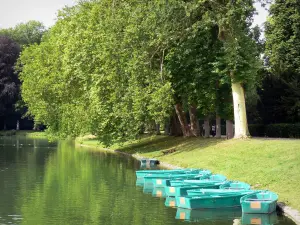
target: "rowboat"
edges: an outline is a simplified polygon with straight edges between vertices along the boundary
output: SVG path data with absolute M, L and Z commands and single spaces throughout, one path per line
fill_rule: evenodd
M 236 218 L 238 218 L 242 217 L 242 212 L 240 208 L 236 207 L 237 208 L 233 208 L 213 209 L 204 209 L 200 210 L 194 209 L 195 210 L 188 209 L 178 208 L 176 213 L 176 217 L 174 218 L 178 219 L 192 222 L 196 222 L 208 220 L 218 221 L 216 220 L 226 221 L 230 220 L 231 221 Z
M 144 184 L 151 183 L 151 185 L 156 186 L 160 185 L 162 187 L 169 184 L 167 180 L 174 180 L 194 179 L 200 179 L 201 175 L 202 174 L 198 175 L 200 171 L 196 171 L 194 172 L 179 174 L 151 174 L 144 176 Z
M 241 191 L 233 192 L 231 191 L 226 193 L 226 192 L 213 193 L 209 192 L 205 193 L 205 192 L 198 196 L 196 196 L 176 197 L 176 204 L 178 207 L 190 209 L 196 209 L 217 208 L 239 207 L 240 207 L 240 198 L 251 193 L 256 192 L 251 190 L 246 190 L 242 192 Z
M 266 213 L 268 214 L 273 212 L 276 210 L 276 206 L 278 198 L 278 195 L 272 192 L 268 191 L 261 191 L 254 193 L 244 196 L 240 201 L 242 208 L 243 213 L 254 213 L 258 214 L 262 213 Z
M 165 189 L 167 197 L 168 196 L 186 196 L 188 190 L 201 189 L 207 189 L 205 188 L 214 189 L 219 189 L 220 185 L 224 184 L 223 183 L 209 182 L 201 182 L 203 183 L 199 183 L 196 185 L 182 184 L 182 185 L 167 187 Z
M 248 190 L 238 189 L 240 190 L 232 189 L 210 189 L 206 188 L 206 189 L 199 188 L 197 189 L 187 190 L 187 196 L 201 196 L 205 194 L 222 194 L 234 194 L 243 193 Z
M 171 181 L 171 185 L 170 187 L 166 187 L 166 195 L 169 196 L 183 196 L 187 195 L 187 191 L 189 190 L 198 189 L 203 189 L 207 188 L 212 189 L 217 189 L 226 182 L 226 177 L 222 175 L 211 175 L 209 178 L 201 180 L 195 180 Z
M 181 174 L 188 173 L 196 171 L 201 171 L 201 169 L 177 169 L 175 170 L 140 170 L 136 171 L 136 177 L 138 178 L 142 178 L 147 175 L 152 174 Z
M 175 197 L 168 197 L 170 196 L 166 197 L 165 204 L 165 206 L 169 207 L 173 207 L 171 208 L 176 207 L 177 207 L 176 202 L 176 201 Z
M 199 183 L 203 183 L 205 181 L 210 182 L 214 182 L 218 183 L 226 181 L 228 179 L 224 176 L 219 174 L 216 174 L 209 176 L 209 178 L 201 180 L 184 180 L 184 183 L 191 185 L 197 185 Z
M 189 173 L 189 175 L 185 177 L 186 176 L 179 175 L 181 176 L 174 175 L 176 176 L 171 176 L 167 178 L 153 178 L 152 181 L 154 187 L 166 187 L 171 186 L 171 182 L 175 181 L 182 182 L 183 180 L 190 179 L 195 179 L 199 180 L 208 179 L 211 175 L 211 171 L 207 170 L 204 170 L 199 172 L 194 174 L 195 173 Z
M 202 185 L 204 183 L 224 183 L 225 185 L 226 177 L 222 175 L 214 174 L 216 175 L 210 175 L 207 177 L 202 177 L 199 179 L 194 179 L 178 180 L 171 180 L 170 182 L 171 186 L 191 185 Z
M 245 190 L 250 190 L 250 185 L 246 183 L 242 182 L 234 181 L 229 181 L 227 182 L 226 182 L 220 186 L 220 189 L 213 189 L 209 190 L 209 189 L 199 189 L 188 190 L 187 192 L 188 196 L 196 196 L 201 195 L 205 192 L 206 193 L 233 193 L 242 192 Z
M 228 182 L 220 186 L 220 189 L 236 190 L 250 190 L 251 188 L 252 187 L 248 184 L 243 182 L 235 181 L 231 181 L 229 182 Z
M 278 219 L 277 214 L 278 213 L 274 212 L 270 214 L 251 214 L 243 213 L 242 218 L 242 224 L 247 225 L 271 225 L 276 224 L 278 223 Z

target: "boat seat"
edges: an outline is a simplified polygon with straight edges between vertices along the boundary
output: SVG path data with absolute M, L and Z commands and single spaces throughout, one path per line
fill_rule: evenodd
M 229 188 L 224 188 L 224 189 L 237 190 L 245 189 L 246 188 L 238 187 L 227 187 Z
M 245 201 L 273 201 L 273 199 L 245 199 Z

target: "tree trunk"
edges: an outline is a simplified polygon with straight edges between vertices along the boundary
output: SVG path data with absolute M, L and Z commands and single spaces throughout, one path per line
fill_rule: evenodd
M 204 137 L 207 138 L 211 137 L 210 136 L 210 130 L 209 119 L 205 119 L 204 122 L 204 127 L 205 133 Z
M 166 135 L 170 135 L 170 125 L 171 121 L 169 120 L 165 122 L 164 130 L 164 134 Z
M 248 129 L 247 118 L 246 112 L 245 97 L 244 90 L 241 83 L 232 83 L 232 92 L 233 98 L 234 112 L 235 132 L 234 138 L 246 138 L 250 136 Z
M 234 135 L 233 134 L 233 122 L 230 120 L 226 120 L 226 139 L 232 139 Z
M 220 116 L 217 115 L 216 118 L 216 133 L 215 137 L 217 138 L 221 138 L 221 120 Z
M 197 116 L 197 109 L 195 105 L 191 105 L 189 109 L 190 121 L 191 124 L 190 129 L 192 135 L 197 137 L 200 136 L 200 129 L 199 122 Z
M 180 124 L 178 120 L 178 118 L 175 112 L 174 113 L 172 117 L 171 116 L 170 127 L 170 131 L 169 135 L 174 136 L 180 136 L 184 135 L 182 133 L 181 127 L 180 129 Z
M 186 137 L 190 136 L 190 130 L 188 126 L 186 118 L 182 108 L 182 105 L 179 103 L 178 102 L 175 106 L 176 113 L 179 120 L 182 132 L 184 137 Z
M 160 135 L 161 134 L 160 129 L 160 124 L 156 124 L 156 135 Z

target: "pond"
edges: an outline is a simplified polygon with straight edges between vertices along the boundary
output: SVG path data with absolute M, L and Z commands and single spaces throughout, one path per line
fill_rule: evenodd
M 140 163 L 134 159 L 120 154 L 114 154 L 106 152 L 93 152 L 75 148 L 74 143 L 68 142 L 50 143 L 46 140 L 38 139 L 30 139 L 22 137 L 1 137 L 0 143 L 0 224 L 45 225 L 80 225 L 98 224 L 111 225 L 166 225 L 193 224 L 210 225 L 219 224 L 223 225 L 236 224 L 270 224 L 291 225 L 295 224 L 289 219 L 275 214 L 264 216 L 242 217 L 241 209 L 225 210 L 212 210 L 192 211 L 166 207 L 164 198 L 154 197 L 150 194 L 143 193 L 143 189 L 136 186 L 135 170 L 140 169 Z

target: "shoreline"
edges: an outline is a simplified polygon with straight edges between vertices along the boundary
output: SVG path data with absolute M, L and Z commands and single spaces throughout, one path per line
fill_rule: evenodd
M 285 203 L 281 202 L 277 202 L 277 206 L 283 213 L 283 214 L 289 218 L 298 225 L 300 225 L 300 213 L 299 211 L 288 206 Z M 141 155 L 137 154 L 133 154 L 127 153 L 117 149 L 115 150 L 112 149 L 99 147 L 95 146 L 91 146 L 84 144 L 75 143 L 75 146 L 93 149 L 97 150 L 106 151 L 113 153 L 117 153 L 132 157 L 138 160 L 142 159 L 150 159 L 145 157 L 144 157 Z M 160 161 L 159 166 L 168 169 L 181 169 L 185 167 L 181 167 L 164 162 Z

